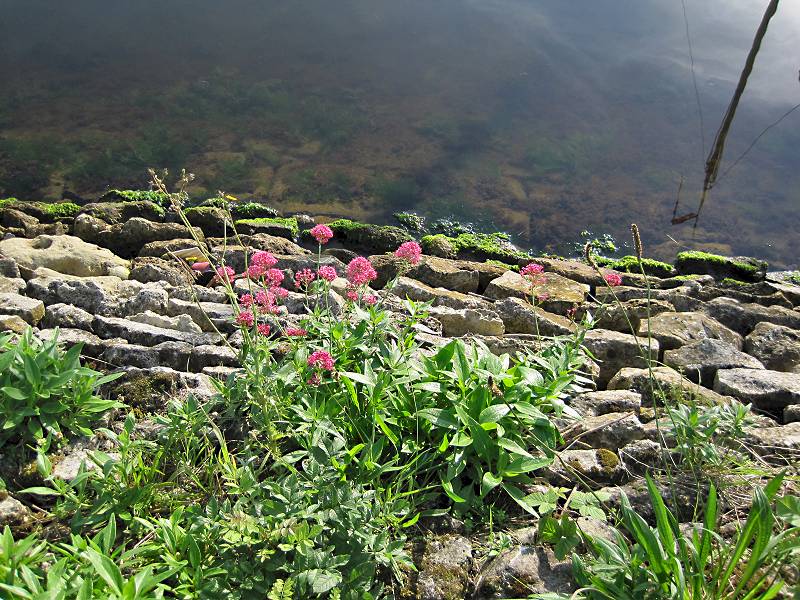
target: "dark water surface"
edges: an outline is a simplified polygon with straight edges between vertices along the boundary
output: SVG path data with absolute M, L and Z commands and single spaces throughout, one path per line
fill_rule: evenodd
M 705 155 L 691 75 L 681 1 L 677 0 L 78 0 L 0 0 L 0 196 L 59 198 L 64 188 L 88 196 L 112 187 L 146 187 L 146 167 L 187 168 L 198 175 L 193 195 L 206 198 L 221 189 L 245 198 L 267 199 L 278 208 L 388 222 L 396 210 L 411 210 L 433 217 L 454 217 L 511 233 L 522 245 L 555 250 L 587 229 L 624 238 L 630 222 L 639 222 L 650 254 L 670 257 L 682 245 L 763 256 L 785 266 L 796 265 L 800 225 L 800 110 L 766 134 L 748 156 L 714 189 L 694 235 L 691 224 L 670 226 L 679 180 L 685 178 L 679 213 L 695 211 Z M 706 153 L 729 100 L 767 0 L 686 0 L 703 115 Z M 800 2 L 784 0 L 771 26 L 729 138 L 723 172 L 760 131 L 800 100 Z

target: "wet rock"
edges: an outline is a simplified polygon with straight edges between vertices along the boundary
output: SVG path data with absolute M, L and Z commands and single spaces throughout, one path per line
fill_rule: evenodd
M 657 360 L 659 353 L 659 340 L 651 340 L 649 347 L 647 337 L 637 339 L 633 335 L 607 330 L 588 330 L 584 339 L 584 345 L 600 364 L 600 372 L 598 380 L 598 387 L 602 388 L 606 386 L 613 376 L 624 367 L 645 367 L 648 360 Z
M 603 390 L 584 393 L 568 400 L 568 405 L 582 416 L 594 416 L 617 412 L 631 412 L 637 415 L 641 407 L 642 398 L 640 394 L 627 390 Z
M 4 491 L 0 490 L 0 527 L 11 526 L 11 527 L 20 525 L 28 521 L 31 517 L 30 512 L 27 507 L 18 500 Z
M 237 220 L 236 225 L 237 231 L 247 235 L 264 234 L 284 238 L 288 240 L 295 240 L 295 229 L 288 223 L 276 221 L 258 221 L 248 220 L 249 222 L 242 220 Z
M 629 368 L 623 368 L 612 378 L 608 385 L 609 390 L 633 390 L 642 395 L 642 406 L 652 406 L 660 388 L 673 402 L 685 402 L 692 397 L 701 403 L 714 404 L 727 404 L 731 400 L 720 394 L 694 383 L 683 377 L 676 371 L 668 367 L 657 367 L 652 369 L 652 375 L 656 385 L 652 385 L 650 378 L 651 371 L 647 369 Z M 658 405 L 662 404 L 662 400 L 658 397 Z
M 448 240 L 446 236 L 425 236 L 421 241 L 421 245 L 424 252 L 427 255 L 450 259 L 454 259 L 457 255 L 457 251 L 453 244 Z
M 22 318 L 16 315 L 6 315 L 0 314 L 0 332 L 10 332 L 20 334 L 24 332 L 29 326 Z
M 57 327 L 79 329 L 92 332 L 92 323 L 94 316 L 90 313 L 76 306 L 70 304 L 60 303 L 49 305 L 42 324 L 46 327 L 51 328 Z
M 743 281 L 762 281 L 765 277 L 768 266 L 768 262 L 749 257 L 725 257 L 699 252 L 680 252 L 676 258 L 675 263 L 676 270 L 682 275 L 691 274 L 707 274 L 719 280 L 730 278 Z
M 758 323 L 750 334 L 745 338 L 745 351 L 760 361 L 768 369 L 796 373 L 800 373 L 800 332 L 784 326 L 766 322 Z
M 173 286 L 191 286 L 196 281 L 188 265 L 184 267 L 179 265 L 173 260 L 167 260 L 156 257 L 139 257 L 132 260 L 131 266 L 130 279 L 143 283 L 147 283 L 163 281 Z
M 26 284 L 24 280 L 20 278 L 13 278 L 2 276 L 0 276 L 0 293 L 20 293 L 25 288 Z
M 162 342 L 171 341 L 177 341 L 186 342 L 194 346 L 213 344 L 220 341 L 219 335 L 208 333 L 200 334 L 183 332 L 153 326 L 128 320 L 123 318 L 96 316 L 93 322 L 93 329 L 97 335 L 103 338 L 114 338 L 118 337 L 126 340 L 130 343 L 148 346 L 153 346 Z
M 0 254 L 13 259 L 20 266 L 32 271 L 42 267 L 64 274 L 85 277 L 112 275 L 124 278 L 128 277 L 128 262 L 108 250 L 86 242 L 76 237 L 64 235 L 55 236 L 49 235 L 42 235 L 31 240 L 22 238 L 12 238 L 0 241 Z
M 580 261 L 549 258 L 541 257 L 537 257 L 534 262 L 543 266 L 546 272 L 552 272 L 577 282 L 592 286 L 603 286 L 605 283 L 602 276 L 592 267 L 585 263 Z
M 575 305 L 579 305 L 584 301 L 589 290 L 589 286 L 572 281 L 554 273 L 544 272 L 541 277 L 542 283 L 532 287 L 526 278 L 513 271 L 508 271 L 498 278 L 490 282 L 484 293 L 489 298 L 500 300 L 507 298 L 514 297 L 526 299 L 530 297 L 532 290 L 540 299 L 539 304 L 545 310 L 559 314 L 564 314 Z
M 129 320 L 147 324 L 163 328 L 192 333 L 201 333 L 202 329 L 192 319 L 188 314 L 182 314 L 175 316 L 169 317 L 147 310 L 143 312 L 128 316 Z
M 648 333 L 660 343 L 661 349 L 667 350 L 675 349 L 687 344 L 703 339 L 709 338 L 722 340 L 741 350 L 744 341 L 741 336 L 707 315 L 696 312 L 676 312 L 674 313 L 664 313 L 654 316 L 649 321 L 642 321 L 640 325 L 639 336 L 647 339 Z
M 42 301 L 14 293 L 0 293 L 0 312 L 7 315 L 13 315 L 19 317 L 31 325 L 37 325 L 45 315 L 45 307 Z
M 603 448 L 615 451 L 632 442 L 644 438 L 644 428 L 634 413 L 608 413 L 603 415 L 585 417 L 574 423 L 562 432 L 565 444 L 585 444 L 594 449 Z
M 691 381 L 712 387 L 718 369 L 733 369 L 737 368 L 758 369 L 765 368 L 759 361 L 751 356 L 740 351 L 730 344 L 721 340 L 706 338 L 674 350 L 667 350 L 664 354 L 664 364 L 682 373 Z
M 487 309 L 453 309 L 442 306 L 430 308 L 429 315 L 438 320 L 442 325 L 443 334 L 452 337 L 460 337 L 469 333 L 492 336 L 501 335 L 505 332 L 503 322 L 495 312 Z
M 559 593 L 569 595 L 576 588 L 572 574 L 571 560 L 557 560 L 550 547 L 521 545 L 506 551 L 494 559 L 481 573 L 476 583 L 476 598 L 522 598 L 534 594 Z
M 506 332 L 511 333 L 536 334 L 546 336 L 572 335 L 577 329 L 574 323 L 565 317 L 548 312 L 540 308 L 535 308 L 525 300 L 515 297 L 502 300 L 495 303 L 493 307 L 504 323 Z
M 800 404 L 800 374 L 787 373 L 778 371 L 737 368 L 718 371 L 714 384 L 714 390 L 721 394 L 732 396 L 747 404 L 752 403 L 755 407 L 768 412 L 781 412 L 787 405 Z
M 584 479 L 594 490 L 601 486 L 622 481 L 624 474 L 619 458 L 615 452 L 609 449 L 601 448 L 602 449 L 578 450 L 565 450 L 559 453 L 555 463 L 538 473 L 554 485 L 573 486 L 577 475 Z
M 418 567 L 419 572 L 414 585 L 414 597 L 419 600 L 459 600 L 466 597 L 471 583 L 470 578 L 470 573 L 473 557 L 472 545 L 468 539 L 458 535 L 443 535 L 427 540 Z
M 780 464 L 797 465 L 800 460 L 800 422 L 795 422 L 777 427 L 771 427 L 754 429 L 749 432 L 749 438 L 750 446 L 762 456 Z
M 800 330 L 800 312 L 779 306 L 763 306 L 752 303 L 742 303 L 729 298 L 721 297 L 713 300 L 705 305 L 703 311 L 731 329 L 745 335 L 750 334 L 759 322 L 768 322 Z

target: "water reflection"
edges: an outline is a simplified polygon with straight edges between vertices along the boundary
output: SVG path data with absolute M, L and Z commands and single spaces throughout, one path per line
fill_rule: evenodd
M 363 0 L 271 2 L 264 0 L 199 0 L 54 3 L 44 0 L 0 0 L 0 195 L 58 197 L 64 188 L 87 195 L 114 186 L 143 186 L 146 166 L 189 167 L 199 175 L 195 195 L 212 195 L 219 188 L 247 197 L 267 198 L 280 208 L 390 222 L 394 210 L 414 210 L 433 216 L 454 216 L 512 232 L 521 243 L 549 249 L 587 229 L 624 236 L 629 222 L 639 221 L 651 251 L 670 257 L 677 249 L 667 236 L 727 252 L 753 253 L 789 264 L 797 262 L 791 243 L 800 224 L 799 113 L 770 133 L 735 171 L 714 190 L 694 240 L 690 226 L 669 226 L 679 178 L 685 175 L 684 202 L 692 208 L 701 183 L 704 156 L 690 75 L 682 10 L 677 0 L 438 0 Z M 707 140 L 712 139 L 767 0 L 687 0 Z M 729 139 L 728 157 L 736 157 L 759 131 L 800 98 L 797 57 L 800 5 L 784 2 L 771 28 Z

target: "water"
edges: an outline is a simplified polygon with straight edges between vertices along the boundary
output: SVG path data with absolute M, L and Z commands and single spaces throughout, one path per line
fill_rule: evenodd
M 91 196 L 111 187 L 146 187 L 148 166 L 188 169 L 198 175 L 191 193 L 201 199 L 221 189 L 244 198 L 266 199 L 278 208 L 389 223 L 395 210 L 412 210 L 431 217 L 453 217 L 511 233 L 521 245 L 558 251 L 586 230 L 625 239 L 629 223 L 639 222 L 649 254 L 669 258 L 684 246 L 766 257 L 780 266 L 795 267 L 800 213 L 800 110 L 765 135 L 747 157 L 713 191 L 696 228 L 670 225 L 680 178 L 685 178 L 678 214 L 696 210 L 704 157 L 680 0 L 292 0 L 191 0 L 81 0 L 64 4 L 43 0 L 0 0 L 0 196 L 58 199 L 64 189 Z M 704 121 L 705 153 L 719 124 L 767 0 L 686 0 Z M 773 21 L 730 135 L 722 172 L 762 129 L 800 100 L 800 4 L 785 0 Z

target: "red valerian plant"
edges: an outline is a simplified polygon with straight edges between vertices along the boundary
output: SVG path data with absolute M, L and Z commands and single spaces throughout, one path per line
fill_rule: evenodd
M 406 260 L 412 265 L 417 265 L 420 260 L 422 252 L 421 246 L 416 241 L 410 241 L 402 243 L 400 246 L 394 253 L 396 257 Z

